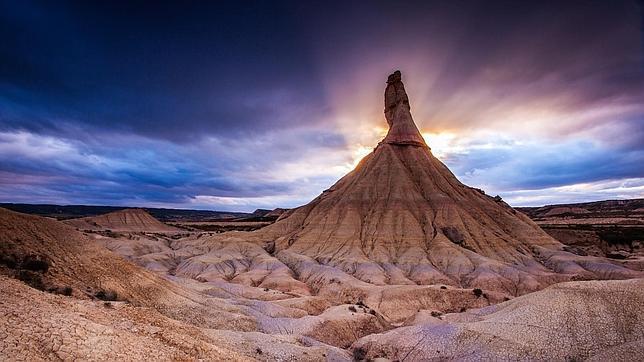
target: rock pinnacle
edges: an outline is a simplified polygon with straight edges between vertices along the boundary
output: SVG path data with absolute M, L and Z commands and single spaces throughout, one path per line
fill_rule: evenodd
M 410 106 L 408 97 L 403 84 L 401 72 L 398 70 L 388 76 L 387 85 L 385 92 L 385 109 L 384 111 L 387 122 L 390 127 L 388 133 L 383 142 L 391 144 L 425 146 L 427 146 L 424 140 L 414 122 L 410 112 Z

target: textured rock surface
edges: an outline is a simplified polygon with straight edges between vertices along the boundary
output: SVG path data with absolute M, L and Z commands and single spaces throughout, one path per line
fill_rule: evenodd
M 516 360 L 584 360 L 588 359 L 617 361 L 639 360 L 644 353 L 644 315 L 641 311 L 644 307 L 644 279 L 623 281 L 601 281 L 563 283 L 501 304 L 462 314 L 444 316 L 440 322 L 423 322 L 413 326 L 399 328 L 390 332 L 364 337 L 353 345 L 353 350 L 360 350 L 366 358 L 384 357 L 394 360 Z
M 0 360 L 40 360 L 124 360 L 139 361 L 147 359 L 164 360 L 194 360 L 199 359 L 250 360 L 235 352 L 218 346 L 198 328 L 166 317 L 153 309 L 136 307 L 120 302 L 112 302 L 107 306 L 102 302 L 82 300 L 37 291 L 19 282 L 0 275 L 0 286 L 2 293 L 0 300 Z
M 139 360 L 154 357 L 164 360 L 272 359 L 293 360 L 307 354 L 310 360 L 323 360 L 330 356 L 337 360 L 348 360 L 348 353 L 329 344 L 347 345 L 365 335 L 386 330 L 390 326 L 365 308 L 361 313 L 352 313 L 347 308 L 329 309 L 329 303 L 316 297 L 307 297 L 222 281 L 218 283 L 200 283 L 191 279 L 170 276 L 168 280 L 128 262 L 103 247 L 95 240 L 58 221 L 0 209 L 0 288 L 2 295 L 0 302 L 0 360 L 68 359 L 102 360 L 109 359 Z M 31 287 L 10 277 L 25 280 Z M 58 295 L 68 288 L 69 296 Z M 233 347 L 237 353 L 229 351 L 224 345 Z M 26 271 L 30 278 L 22 277 Z M 100 298 L 111 299 L 105 303 Z M 267 352 L 259 352 L 263 347 Z
M 226 300 L 214 298 L 206 298 L 201 294 L 166 280 L 155 274 L 129 263 L 71 227 L 60 222 L 40 217 L 16 213 L 0 208 L 0 255 L 19 261 L 27 257 L 46 261 L 50 267 L 42 276 L 44 289 L 71 287 L 73 297 L 85 299 L 95 298 L 98 292 L 115 292 L 117 300 L 126 300 L 134 305 L 154 308 L 174 319 L 182 320 L 192 324 L 213 328 L 224 326 L 231 329 L 252 330 L 256 328 L 256 319 L 248 316 L 248 312 Z M 5 263 L 0 268 L 5 274 L 16 276 L 16 270 L 8 267 Z
M 385 117 L 389 126 L 389 131 L 383 142 L 392 144 L 426 146 L 425 142 L 422 136 L 418 130 L 411 116 L 409 99 L 406 93 L 402 80 L 402 76 L 400 71 L 396 71 L 388 77 L 385 93 Z

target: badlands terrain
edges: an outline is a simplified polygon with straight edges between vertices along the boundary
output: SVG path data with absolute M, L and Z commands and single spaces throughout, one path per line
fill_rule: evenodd
M 612 200 L 588 203 L 536 207 L 519 209 L 530 217 L 550 235 L 568 246 L 575 252 L 598 256 L 603 256 L 631 263 L 636 262 L 641 262 L 644 257 L 644 199 L 635 199 L 631 200 Z
M 400 72 L 389 75 L 385 91 L 385 117 L 390 129 L 386 137 L 348 174 L 305 206 L 275 212 L 276 222 L 262 219 L 249 231 L 204 230 L 185 223 L 164 223 L 143 209 L 126 209 L 99 215 L 60 220 L 0 209 L 0 356 L 9 360 L 108 359 L 137 360 L 365 360 L 641 360 L 644 352 L 644 264 L 640 262 L 640 239 L 621 244 L 592 229 L 597 240 L 558 237 L 557 227 L 542 227 L 498 198 L 463 184 L 435 157 L 415 126 Z M 552 207 L 524 210 L 543 225 L 567 225 L 558 221 L 570 214 L 589 216 L 594 208 L 572 206 L 562 211 Z

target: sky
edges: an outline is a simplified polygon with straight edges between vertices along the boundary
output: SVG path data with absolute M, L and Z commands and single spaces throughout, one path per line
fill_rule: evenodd
M 640 1 L 372 1 L 124 2 L 0 0 L 0 202 L 112 205 L 250 211 L 259 208 L 294 207 L 308 202 L 353 168 L 387 132 L 382 108 L 386 75 L 401 69 L 416 123 L 433 151 L 464 183 L 501 196 L 514 207 L 644 197 L 644 7 Z

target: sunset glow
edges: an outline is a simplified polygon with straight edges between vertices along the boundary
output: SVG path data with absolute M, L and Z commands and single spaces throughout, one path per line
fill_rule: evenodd
M 461 151 L 464 149 L 456 144 L 457 136 L 456 134 L 447 132 L 441 132 L 437 133 L 421 133 L 426 142 L 430 147 L 434 156 L 438 157 L 439 159 L 447 155 L 447 154 Z

